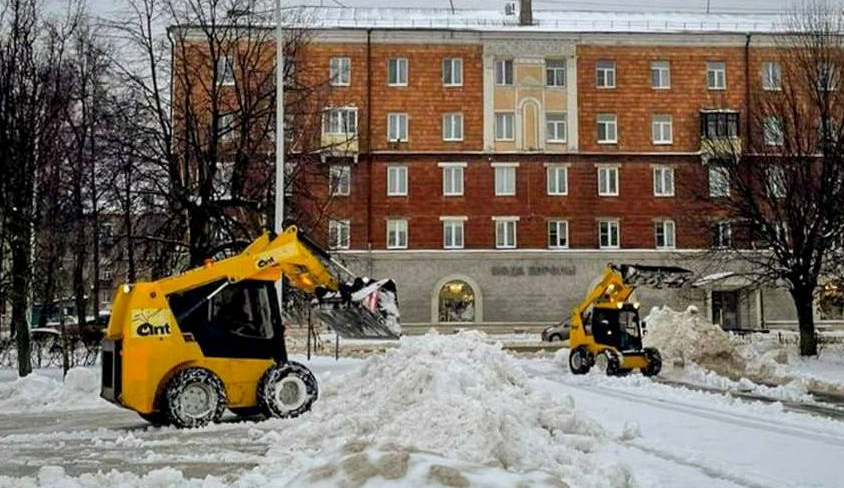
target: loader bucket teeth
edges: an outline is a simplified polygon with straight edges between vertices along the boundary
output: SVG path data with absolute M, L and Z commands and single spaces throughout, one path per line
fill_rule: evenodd
M 386 338 L 396 339 L 401 335 L 395 284 L 392 280 L 370 281 L 369 282 L 359 279 L 354 282 L 341 285 L 339 292 L 326 294 L 315 301 L 314 308 L 317 316 L 330 328 L 342 337 L 363 339 Z

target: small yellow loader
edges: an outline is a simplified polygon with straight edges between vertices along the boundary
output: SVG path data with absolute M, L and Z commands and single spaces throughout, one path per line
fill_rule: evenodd
M 645 285 L 657 288 L 678 288 L 684 286 L 694 273 L 681 267 L 632 265 L 628 264 L 617 265 L 609 264 L 585 298 L 573 311 L 571 321 L 569 367 L 574 374 L 586 374 L 593 366 L 611 376 L 624 375 L 637 368 L 644 376 L 655 376 L 661 371 L 662 361 L 659 351 L 654 348 L 643 348 L 642 337 L 645 325 L 640 322 L 640 304 L 632 300 L 631 296 L 637 286 Z
M 283 276 L 291 286 L 313 294 L 317 315 L 339 334 L 356 332 L 365 337 L 397 337 L 399 320 L 395 284 L 390 280 L 374 281 L 356 278 L 291 223 L 279 235 L 263 234 L 239 254 L 159 281 L 124 284 L 117 289 L 103 346 L 101 397 L 133 411 L 152 423 L 194 428 L 218 421 L 226 408 L 241 416 L 295 417 L 309 410 L 319 394 L 316 379 L 304 365 L 288 360 L 283 327 L 275 285 Z

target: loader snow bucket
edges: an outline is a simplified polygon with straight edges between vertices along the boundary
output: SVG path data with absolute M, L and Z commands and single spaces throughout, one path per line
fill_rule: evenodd
M 338 292 L 329 292 L 325 290 L 318 290 L 313 304 L 316 315 L 337 334 L 344 338 L 371 339 L 398 339 L 401 334 L 396 286 L 394 281 L 387 279 L 377 281 L 359 278 L 352 283 L 343 284 Z
M 674 266 L 659 266 L 632 264 L 623 264 L 619 265 L 610 265 L 622 275 L 625 284 L 636 286 L 646 286 L 658 289 L 665 288 L 680 288 L 686 285 L 690 281 L 694 274 L 691 270 Z

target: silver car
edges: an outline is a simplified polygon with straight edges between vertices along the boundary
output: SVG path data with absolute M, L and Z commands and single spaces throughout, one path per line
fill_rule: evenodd
M 570 336 L 570 325 L 566 320 L 556 325 L 548 327 L 542 331 L 541 336 L 542 341 L 551 342 L 560 342 L 568 340 Z

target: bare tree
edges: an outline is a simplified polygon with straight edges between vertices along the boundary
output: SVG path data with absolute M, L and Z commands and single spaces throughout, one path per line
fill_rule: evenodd
M 705 127 L 704 143 L 707 148 L 711 191 L 717 198 L 701 194 L 706 211 L 697 211 L 713 226 L 713 254 L 723 261 L 746 270 L 744 274 L 758 285 L 786 286 L 798 313 L 801 355 L 817 355 L 813 306 L 821 281 L 841 270 L 840 249 L 844 235 L 844 92 L 837 86 L 844 71 L 844 13 L 834 4 L 820 1 L 805 4 L 790 15 L 789 33 L 779 36 L 762 66 L 761 89 L 752 93 L 745 148 L 734 138 L 739 122 L 717 115 L 711 116 L 711 127 Z

